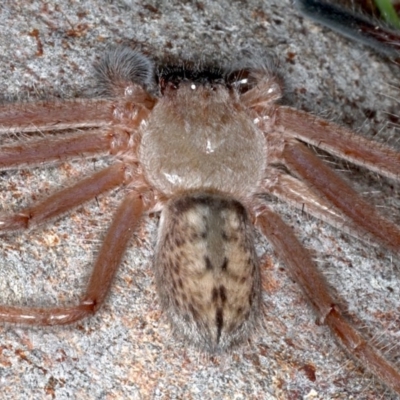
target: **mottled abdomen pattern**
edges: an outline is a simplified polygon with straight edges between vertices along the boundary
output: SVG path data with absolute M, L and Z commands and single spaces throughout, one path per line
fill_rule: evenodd
M 256 322 L 260 304 L 260 272 L 253 242 L 253 230 L 247 211 L 241 203 L 231 198 L 211 193 L 191 193 L 169 200 L 162 213 L 155 259 L 156 280 L 162 305 L 177 334 L 198 347 L 213 352 L 227 349 L 247 339 Z

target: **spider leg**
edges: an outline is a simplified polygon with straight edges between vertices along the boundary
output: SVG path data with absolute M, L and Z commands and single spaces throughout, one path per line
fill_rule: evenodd
M 364 232 L 360 232 L 350 219 L 346 218 L 341 212 L 337 210 L 325 199 L 318 195 L 308 186 L 303 182 L 295 177 L 281 171 L 276 168 L 268 168 L 266 172 L 266 177 L 263 183 L 263 187 L 267 193 L 271 193 L 279 199 L 292 206 L 306 212 L 306 213 L 326 222 L 332 226 L 353 236 L 361 240 L 367 240 L 372 239 Z
M 325 199 L 337 210 L 352 221 L 357 228 L 368 235 L 373 235 L 382 245 L 396 253 L 400 250 L 400 229 L 394 224 L 379 214 L 374 207 L 361 198 L 358 193 L 354 190 L 346 183 L 317 157 L 303 144 L 294 139 L 289 139 L 284 142 L 278 157 L 286 166 L 289 170 L 305 182 L 319 196 Z
M 72 186 L 57 192 L 44 200 L 33 206 L 20 211 L 17 214 L 0 216 L 0 231 L 10 231 L 20 229 L 26 229 L 39 224 L 56 217 L 72 209 L 104 192 L 124 184 L 126 180 L 126 169 L 122 163 L 118 163 L 96 173 Z
M 400 153 L 397 152 L 382 144 L 364 139 L 348 130 L 335 124 L 309 114 L 305 112 L 288 107 L 276 107 L 273 117 L 274 121 L 274 131 L 299 139 L 309 144 L 313 145 L 334 155 L 387 177 L 400 181 Z
M 64 100 L 54 100 L 48 101 L 4 104 L 0 105 L 0 133 L 52 131 L 81 128 L 106 126 L 113 122 L 123 121 L 132 126 L 138 125 L 143 118 L 155 103 L 147 96 L 141 95 L 129 100 L 125 99 L 86 99 Z
M 83 127 L 93 127 L 107 125 L 112 118 L 114 101 L 102 99 L 78 99 L 74 100 L 57 100 L 28 103 L 2 104 L 0 107 L 0 133 L 21 132 L 50 131 Z
M 114 154 L 127 149 L 131 135 L 123 129 L 113 128 L 112 130 L 107 128 L 103 128 L 97 130 L 85 132 L 80 135 L 74 135 L 62 138 L 48 138 L 11 145 L 7 145 L 0 147 L 0 169 L 9 169 L 25 165 L 38 165 L 46 162 L 57 161 L 80 157 L 83 155 L 103 154 L 108 153 Z
M 344 317 L 336 301 L 330 294 L 325 280 L 313 262 L 309 253 L 300 243 L 289 226 L 284 223 L 278 216 L 262 204 L 258 204 L 256 208 L 257 224 L 274 247 L 279 257 L 289 269 L 291 274 L 305 293 L 317 314 L 319 322 L 328 325 L 338 341 L 353 356 L 359 361 L 361 365 L 366 365 L 369 371 L 374 374 L 391 389 L 400 395 L 400 374 L 393 365 L 383 358 L 376 349 L 369 344 L 361 335 Z
M 97 311 L 106 297 L 117 269 L 121 262 L 129 241 L 143 212 L 144 206 L 140 197 L 135 193 L 131 193 L 124 200 L 116 212 L 112 223 L 107 233 L 104 241 L 96 260 L 90 280 L 81 302 L 77 306 L 46 308 L 40 308 L 18 307 L 0 306 L 0 322 L 20 323 L 34 325 L 58 325 L 71 323 L 79 320 Z

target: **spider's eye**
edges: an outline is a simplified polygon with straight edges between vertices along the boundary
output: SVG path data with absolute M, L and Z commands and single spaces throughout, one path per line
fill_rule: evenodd
M 171 80 L 164 78 L 160 78 L 159 83 L 160 91 L 163 95 L 167 88 L 171 90 L 177 90 L 179 87 L 180 81 L 178 80 Z
M 235 89 L 240 93 L 244 93 L 253 88 L 257 83 L 253 73 L 253 70 L 249 69 L 243 69 L 237 70 L 232 72 L 227 75 L 226 80 L 227 85 Z

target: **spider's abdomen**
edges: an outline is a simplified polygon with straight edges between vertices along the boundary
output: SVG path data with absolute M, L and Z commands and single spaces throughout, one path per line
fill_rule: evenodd
M 254 124 L 251 118 L 240 103 L 236 92 L 220 84 L 214 86 L 185 82 L 176 89 L 167 89 L 152 111 L 147 124 L 143 128 L 139 156 L 149 183 L 167 196 L 172 196 L 185 190 L 212 190 L 232 194 L 236 199 L 254 193 L 262 178 L 265 166 L 265 139 L 263 134 Z
M 245 208 L 237 200 L 205 192 L 181 196 L 171 200 L 167 203 L 162 212 L 155 261 L 156 279 L 161 303 L 177 334 L 198 347 L 212 352 L 227 349 L 247 339 L 256 322 L 260 304 L 260 275 L 257 257 L 254 249 L 252 225 Z

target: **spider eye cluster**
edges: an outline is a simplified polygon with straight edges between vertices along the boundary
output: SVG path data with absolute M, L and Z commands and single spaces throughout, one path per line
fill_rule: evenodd
M 208 86 L 214 89 L 219 85 L 235 90 L 242 94 L 254 87 L 257 83 L 252 70 L 249 68 L 236 70 L 232 72 L 228 72 L 223 69 L 215 67 L 207 67 L 207 66 L 200 68 L 184 66 L 167 66 L 160 71 L 157 78 L 161 93 L 164 93 L 166 89 L 177 90 L 182 83 L 192 83 L 194 88 L 198 85 Z
M 210 67 L 198 68 L 192 65 L 187 65 L 181 66 L 166 66 L 159 71 L 158 78 L 158 82 L 161 92 L 164 93 L 167 88 L 174 90 L 177 90 L 183 83 L 193 84 L 193 89 L 198 85 L 208 86 L 214 88 L 218 85 L 225 85 L 225 79 L 224 72 L 222 69 L 215 67 Z

